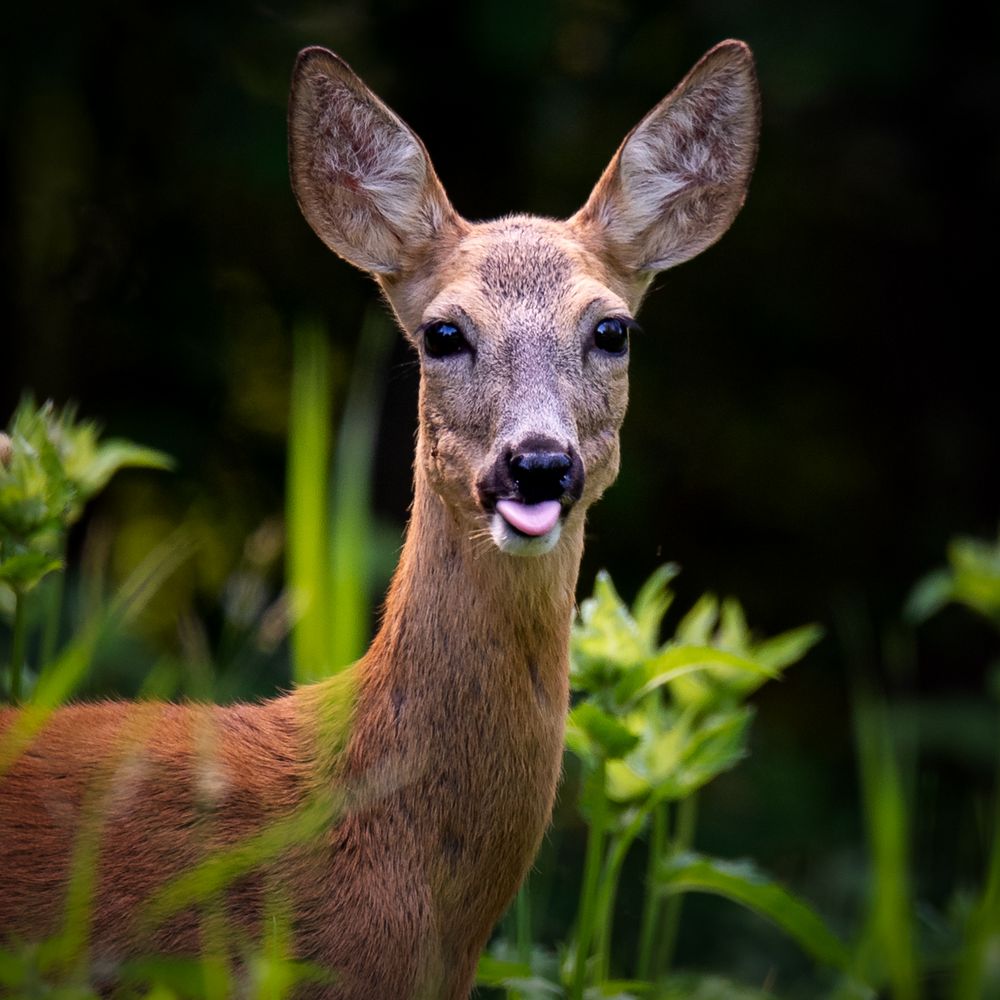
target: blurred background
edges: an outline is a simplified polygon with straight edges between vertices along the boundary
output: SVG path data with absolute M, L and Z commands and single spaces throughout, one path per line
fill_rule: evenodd
M 679 561 L 681 605 L 708 589 L 741 598 L 751 623 L 769 633 L 815 620 L 828 638 L 783 681 L 760 693 L 751 759 L 705 791 L 698 846 L 725 856 L 752 855 L 815 901 L 836 922 L 862 893 L 861 834 L 849 694 L 859 677 L 885 690 L 926 736 L 912 756 L 918 893 L 933 906 L 983 867 L 982 818 L 992 786 L 996 728 L 988 669 L 998 654 L 996 631 L 955 607 L 916 629 L 900 624 L 906 596 L 958 533 L 995 537 L 1000 504 L 995 310 L 982 242 L 995 226 L 1000 71 L 995 55 L 996 7 L 973 18 L 944 3 L 561 0 L 483 0 L 451 5 L 411 0 L 255 4 L 177 2 L 166 6 L 99 0 L 95 4 L 16 4 L 6 11 L 0 43 L 0 255 L 0 425 L 26 390 L 61 403 L 71 399 L 109 430 L 174 455 L 176 472 L 120 475 L 71 537 L 71 557 L 100 537 L 108 574 L 120 579 L 181 523 L 196 525 L 200 553 L 147 613 L 141 656 L 149 662 L 178 643 L 177 615 L 195 614 L 211 647 L 225 640 L 225 606 L 248 563 L 258 568 L 269 600 L 281 590 L 281 531 L 294 326 L 320 322 L 331 353 L 332 421 L 339 419 L 374 284 L 328 253 L 302 220 L 287 183 L 285 109 L 290 71 L 298 49 L 318 43 L 338 51 L 423 139 L 458 211 L 474 220 L 520 210 L 561 217 L 577 210 L 627 130 L 719 39 L 741 37 L 756 51 L 765 114 L 760 156 L 747 205 L 722 243 L 657 281 L 633 347 L 631 408 L 623 434 L 622 477 L 591 515 L 580 594 L 606 566 L 626 596 L 663 560 Z M 393 565 L 408 506 L 418 371 L 400 337 L 385 362 L 372 483 L 376 536 L 370 583 L 376 604 Z M 796 959 L 783 940 L 737 911 L 692 898 L 678 953 L 686 964 L 730 967 L 760 982 L 775 965 L 794 971 Z M 288 682 L 287 660 L 278 646 L 231 693 L 256 696 Z M 135 690 L 143 659 L 110 668 L 106 687 Z

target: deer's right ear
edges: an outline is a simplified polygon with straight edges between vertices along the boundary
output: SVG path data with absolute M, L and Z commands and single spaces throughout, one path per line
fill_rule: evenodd
M 393 111 L 377 98 L 341 59 L 325 48 L 310 47 L 300 53 L 294 69 L 289 106 L 289 156 L 292 187 L 307 222 L 329 248 L 359 268 L 381 275 L 397 275 L 418 264 L 444 230 L 461 222 L 449 202 L 421 141 Z

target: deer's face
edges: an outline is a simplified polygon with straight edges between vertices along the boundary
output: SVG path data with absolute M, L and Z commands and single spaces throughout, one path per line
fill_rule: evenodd
M 420 356 L 421 376 L 419 461 L 427 480 L 472 532 L 487 532 L 502 551 L 526 555 L 549 551 L 558 542 L 565 519 L 581 515 L 612 481 L 618 469 L 618 434 L 627 402 L 628 334 L 633 322 L 629 304 L 613 290 L 600 262 L 575 240 L 565 225 L 525 216 L 472 227 L 440 267 L 440 286 L 407 323 Z
M 420 356 L 421 374 L 418 472 L 471 534 L 488 535 L 505 554 L 540 555 L 556 547 L 567 522 L 578 520 L 616 476 L 619 458 L 618 434 L 627 404 L 628 335 L 638 303 L 655 273 L 697 254 L 725 231 L 743 202 L 756 150 L 758 107 L 752 59 L 743 43 L 726 42 L 709 52 L 674 92 L 652 110 L 626 138 L 582 210 L 565 223 L 522 215 L 472 226 L 454 212 L 419 140 L 335 55 L 319 48 L 303 51 L 296 68 L 289 111 L 292 183 L 306 218 L 329 247 L 377 277 Z

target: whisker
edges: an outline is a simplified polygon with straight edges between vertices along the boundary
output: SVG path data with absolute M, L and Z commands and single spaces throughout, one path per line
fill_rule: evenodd
M 471 530 L 468 537 L 472 547 L 472 553 L 476 558 L 488 551 L 493 542 L 492 533 L 488 525 Z

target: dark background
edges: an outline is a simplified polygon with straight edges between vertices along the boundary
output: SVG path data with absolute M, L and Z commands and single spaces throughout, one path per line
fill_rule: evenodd
M 769 633 L 809 621 L 823 622 L 829 638 L 781 684 L 760 694 L 752 760 L 707 796 L 698 843 L 727 855 L 752 854 L 832 911 L 849 908 L 861 842 L 849 706 L 851 677 L 870 677 L 901 703 L 917 697 L 945 706 L 985 701 L 987 667 L 998 646 L 988 628 L 954 608 L 911 635 L 897 624 L 912 583 L 939 563 L 953 534 L 994 535 L 1000 508 L 994 290 L 984 247 L 995 236 L 999 84 L 996 7 L 974 19 L 960 5 L 923 2 L 650 3 L 487 0 L 451 5 L 412 2 L 144 5 L 107 0 L 90 4 L 17 4 L 6 11 L 0 45 L 0 255 L 0 424 L 26 388 L 103 420 L 109 431 L 167 450 L 179 461 L 175 475 L 122 475 L 97 506 L 96 517 L 113 526 L 112 567 L 121 573 L 173 525 L 194 516 L 211 539 L 185 599 L 206 606 L 217 596 L 250 531 L 282 511 L 291 324 L 308 315 L 327 323 L 342 389 L 373 284 L 324 250 L 299 215 L 286 178 L 285 100 L 294 55 L 307 43 L 331 46 L 422 136 L 458 211 L 475 220 L 518 210 L 560 216 L 577 209 L 625 133 L 720 38 L 743 37 L 756 51 L 765 113 L 760 157 L 747 205 L 721 244 L 659 280 L 640 317 L 647 332 L 633 344 L 631 410 L 624 430 L 621 480 L 592 514 L 580 594 L 606 565 L 626 596 L 664 559 L 682 563 L 681 606 L 708 588 L 743 599 L 751 624 Z M 928 819 L 918 832 L 919 890 L 932 901 L 982 861 L 974 825 L 993 762 L 990 743 L 963 750 L 947 739 L 915 758 L 914 785 Z M 375 472 L 378 514 L 399 534 L 408 502 L 417 373 L 400 339 L 392 363 Z M 712 964 L 711 952 L 689 933 L 681 953 Z

